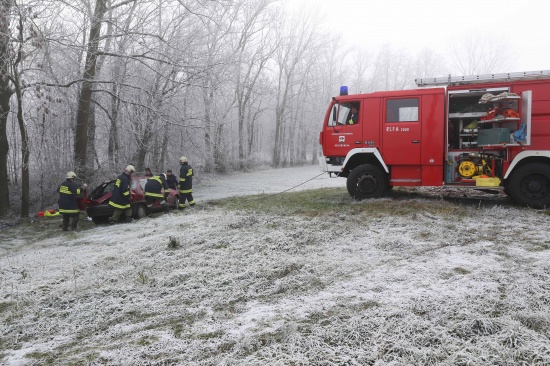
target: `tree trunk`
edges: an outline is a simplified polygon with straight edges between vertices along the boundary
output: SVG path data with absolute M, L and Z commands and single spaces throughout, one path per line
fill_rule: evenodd
M 149 150 L 149 146 L 154 133 L 153 129 L 154 123 L 153 112 L 149 110 L 146 113 L 147 117 L 146 117 L 144 129 L 141 135 L 137 137 L 137 149 L 134 154 L 134 158 L 133 160 L 136 166 L 137 171 L 143 171 L 145 167 L 145 159 Z
M 106 0 L 96 0 L 96 4 L 88 41 L 88 46 L 82 85 L 78 102 L 78 108 L 75 135 L 74 153 L 76 174 L 86 181 L 88 125 L 89 123 L 90 107 L 93 81 L 95 78 L 96 70 L 97 54 L 102 22 L 106 9 Z
M 108 154 L 109 158 L 112 163 L 111 168 L 117 169 L 119 162 L 119 148 L 118 125 L 118 114 L 120 101 L 117 97 L 118 93 L 118 87 L 116 83 L 113 83 L 111 101 L 111 113 L 109 134 L 108 149 Z
M 118 121 L 120 106 L 121 102 L 119 98 L 120 86 L 119 88 L 118 80 L 124 80 L 125 73 L 126 69 L 125 65 L 124 58 L 116 58 L 114 61 L 112 76 L 116 80 L 112 85 L 111 89 L 110 122 L 108 147 L 109 167 L 116 170 L 120 169 L 119 164 L 119 153 L 120 147 Z M 137 1 L 134 1 L 131 9 L 130 9 L 123 33 L 127 33 L 129 29 L 133 15 L 137 5 Z M 127 40 L 125 36 L 118 44 L 117 52 L 120 54 L 125 54 L 126 49 L 125 49 Z M 107 32 L 107 34 L 113 34 L 111 23 L 110 21 Z
M 0 217 L 7 216 L 10 210 L 9 193 L 8 158 L 9 148 L 7 136 L 7 121 L 10 109 L 10 101 L 13 91 L 10 87 L 8 76 L 9 74 L 9 45 L 9 15 L 13 4 L 11 0 L 0 0 L 0 55 L 2 55 L 0 58 Z
M 237 98 L 238 106 L 237 110 L 238 112 L 238 150 L 239 168 L 244 171 L 245 165 L 245 132 L 244 128 L 245 114 L 245 103 L 240 96 Z
M 86 172 L 85 176 L 89 177 L 92 176 L 94 171 L 95 172 L 93 159 L 96 155 L 95 137 L 96 127 L 96 109 L 94 105 L 90 105 L 90 111 L 88 127 L 87 136 L 87 155 L 89 163 L 86 166 Z
M 163 129 L 163 135 L 160 150 L 161 150 L 159 158 L 159 164 L 158 168 L 161 172 L 165 172 L 165 167 L 164 163 L 168 160 L 168 146 L 170 134 L 169 135 L 169 130 L 166 126 Z
M 294 72 L 293 72 L 295 64 L 291 66 L 290 71 L 286 71 L 285 66 L 280 63 L 280 72 L 278 84 L 276 114 L 274 147 L 272 161 L 272 167 L 276 168 L 281 166 L 282 158 L 282 151 L 285 143 L 284 139 L 285 115 L 287 112 L 291 83 Z
M 9 194 L 8 161 L 9 146 L 7 136 L 7 121 L 10 109 L 10 103 L 9 103 L 12 93 L 7 82 L 0 81 L 0 217 L 7 216 L 10 210 Z
M 211 115 L 211 108 L 213 97 L 213 91 L 206 88 L 205 87 L 203 92 L 204 110 L 205 108 L 204 120 L 205 126 L 204 131 L 205 157 L 205 171 L 210 173 L 213 169 L 213 147 L 211 130 L 212 126 Z
M 15 88 L 17 100 L 17 118 L 21 136 L 21 144 L 22 162 L 21 171 L 22 175 L 21 180 L 22 184 L 21 201 L 21 212 L 20 216 L 24 218 L 29 216 L 30 192 L 29 163 L 29 159 L 30 153 L 26 128 L 23 117 L 22 96 L 18 81 L 17 72 L 15 72 L 16 79 Z
M 223 131 L 224 127 L 223 123 L 218 123 L 216 130 L 216 140 L 214 146 L 214 161 L 215 171 L 218 173 L 226 173 L 227 170 L 226 167 L 222 145 L 223 143 Z

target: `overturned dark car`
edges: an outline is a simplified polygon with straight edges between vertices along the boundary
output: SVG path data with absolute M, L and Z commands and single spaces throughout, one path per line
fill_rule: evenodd
M 87 216 L 96 224 L 106 223 L 108 219 L 114 212 L 114 208 L 109 203 L 112 193 L 115 188 L 116 178 L 102 183 L 91 191 L 86 198 L 85 203 Z M 163 210 L 157 201 L 151 208 L 147 208 L 145 197 L 145 185 L 149 177 L 139 177 L 131 177 L 131 188 L 130 186 L 131 197 L 132 217 L 136 219 L 140 219 L 155 211 Z M 170 188 L 167 201 L 170 208 L 178 209 L 179 204 L 179 191 Z M 122 215 L 121 219 L 125 219 Z

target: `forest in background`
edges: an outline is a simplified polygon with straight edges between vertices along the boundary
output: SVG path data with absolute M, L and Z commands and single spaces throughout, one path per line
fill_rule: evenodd
M 318 136 L 329 100 L 344 83 L 353 93 L 413 88 L 415 78 L 445 75 L 451 68 L 440 55 L 427 48 L 414 55 L 387 45 L 378 50 L 351 49 L 339 35 L 327 33 L 322 27 L 323 18 L 311 8 L 294 15 L 285 10 L 284 0 L 22 0 L 0 0 L 0 218 L 16 214 L 26 218 L 32 210 L 41 210 L 56 202 L 56 189 L 68 170 L 75 170 L 80 180 L 92 185 L 120 173 L 126 164 L 133 163 L 139 173 L 147 167 L 158 173 L 172 168 L 177 173 L 179 156 L 186 155 L 197 172 L 217 174 L 248 170 L 261 166 L 282 167 L 316 163 L 319 153 Z M 503 59 L 497 43 L 481 44 L 477 38 L 457 46 L 454 68 L 467 73 L 500 71 Z

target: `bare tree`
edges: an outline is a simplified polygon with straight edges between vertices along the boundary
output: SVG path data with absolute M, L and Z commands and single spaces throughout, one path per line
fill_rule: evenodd
M 367 84 L 367 73 L 370 67 L 372 60 L 372 55 L 367 50 L 361 49 L 355 49 L 352 53 L 352 62 L 350 66 L 351 71 L 349 76 L 351 83 L 350 88 L 356 93 L 366 92 L 368 87 Z
M 30 200 L 29 161 L 30 154 L 28 134 L 23 114 L 23 92 L 25 87 L 22 78 L 24 70 L 23 62 L 37 49 L 42 46 L 42 40 L 32 20 L 35 16 L 32 6 L 20 7 L 10 2 L 1 2 L 0 5 L 2 26 L 0 46 L 3 50 L 1 58 L 1 62 L 0 105 L 1 110 L 0 121 L 0 139 L 3 145 L 0 151 L 2 164 L 0 164 L 0 169 L 4 168 L 4 162 L 7 162 L 7 155 L 9 151 L 9 147 L 5 128 L 10 107 L 10 99 L 12 95 L 16 95 L 16 117 L 18 124 L 21 143 L 21 208 L 20 213 L 22 217 L 27 217 L 29 213 L 29 204 Z M 0 206 L 0 216 L 6 215 L 9 208 L 9 195 Z M 7 178 L 7 163 L 6 166 L 6 181 L 1 183 L 0 186 L 6 184 L 6 192 L 9 192 Z M 13 35 L 9 25 L 12 19 L 15 24 Z
M 373 65 L 370 87 L 370 91 L 392 90 L 405 89 L 410 83 L 411 76 L 414 80 L 413 73 L 413 66 L 410 55 L 403 50 L 397 51 L 393 50 L 389 45 L 384 45 L 375 57 Z
M 445 61 L 443 57 L 439 54 L 433 50 L 425 48 L 426 49 L 422 49 L 416 57 L 415 64 L 415 78 L 424 78 L 433 77 L 437 76 L 444 75 L 447 71 L 445 67 Z
M 78 101 L 75 135 L 74 156 L 75 169 L 77 174 L 85 179 L 87 174 L 87 158 L 88 130 L 90 110 L 90 106 L 92 95 L 92 88 L 96 73 L 97 51 L 98 53 L 102 25 L 104 16 L 107 9 L 107 0 L 96 0 L 94 12 L 91 21 L 91 25 L 88 40 L 84 70 L 82 78 L 83 80 L 80 90 Z
M 514 57 L 503 35 L 493 34 L 490 32 L 483 32 L 471 31 L 458 40 L 451 43 L 450 52 L 453 71 L 464 75 L 485 74 L 497 72 L 503 72 L 510 69 L 513 65 L 514 61 Z
M 12 53 L 10 46 L 10 33 L 9 26 L 11 19 L 11 14 L 14 4 L 12 0 L 0 0 L 0 216 L 5 216 L 9 213 L 10 205 L 9 197 L 8 170 L 8 159 L 9 147 L 7 135 L 7 122 L 10 110 L 10 99 L 14 92 L 10 84 L 10 71 L 11 66 L 10 62 Z
M 318 23 L 311 13 L 296 17 L 289 22 L 284 30 L 280 34 L 282 44 L 278 49 L 275 56 L 275 61 L 277 65 L 277 73 L 275 116 L 275 127 L 274 144 L 272 158 L 272 167 L 278 167 L 282 165 L 282 155 L 286 142 L 284 138 L 285 135 L 286 119 L 290 117 L 288 109 L 293 95 L 293 88 L 298 83 L 301 76 L 299 72 L 299 64 L 303 62 L 308 62 L 312 60 L 307 56 L 316 50 L 320 44 L 320 37 L 317 29 Z
M 268 62 L 276 48 L 276 44 L 270 43 L 269 36 L 269 23 L 275 19 L 266 17 L 276 13 L 269 14 L 265 11 L 275 0 L 250 0 L 243 3 L 241 7 L 244 11 L 243 19 L 237 45 L 237 49 L 238 57 L 236 63 L 236 74 L 237 78 L 235 88 L 235 95 L 237 103 L 238 133 L 238 156 L 239 164 L 241 169 L 245 169 L 245 159 L 247 158 L 245 121 L 247 113 L 247 107 L 251 107 L 250 100 L 255 90 L 255 86 Z M 254 127 L 249 126 L 249 129 Z
M 205 171 L 225 172 L 226 166 L 223 157 L 222 144 L 224 126 L 226 122 L 219 117 L 227 115 L 228 109 L 235 101 L 233 95 L 230 99 L 223 97 L 228 86 L 228 80 L 232 80 L 230 76 L 233 69 L 229 66 L 234 64 L 234 56 L 232 50 L 226 46 L 230 43 L 233 26 L 238 16 L 238 6 L 231 4 L 214 3 L 209 5 L 207 18 L 202 18 L 205 28 L 205 36 L 203 40 L 205 49 L 203 58 L 204 66 L 202 78 L 201 92 L 203 107 L 205 162 Z
M 17 117 L 21 138 L 21 153 L 22 157 L 21 174 L 22 191 L 21 198 L 21 217 L 27 217 L 29 214 L 29 157 L 30 153 L 29 148 L 29 143 L 26 126 L 23 117 L 23 100 L 21 82 L 21 73 L 20 69 L 25 53 L 23 52 L 25 29 L 25 18 L 32 15 L 32 10 L 28 11 L 23 9 L 18 18 L 18 25 L 17 29 L 19 30 L 17 38 L 20 41 L 17 43 L 16 56 L 12 66 L 11 80 L 13 84 L 15 92 L 17 104 Z M 32 31 L 36 33 L 33 29 Z

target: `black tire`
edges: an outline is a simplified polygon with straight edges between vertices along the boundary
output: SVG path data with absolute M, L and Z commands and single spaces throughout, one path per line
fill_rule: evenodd
M 385 194 L 388 188 L 388 182 L 387 175 L 377 166 L 369 164 L 365 164 L 357 167 L 352 170 L 349 175 L 346 183 L 348 192 L 353 198 L 358 199 L 380 198 Z
M 515 171 L 512 174 L 507 185 L 506 192 L 516 203 L 533 207 L 550 207 L 550 165 L 542 163 L 531 163 L 520 167 Z
M 146 205 L 142 204 L 138 204 L 137 208 L 136 209 L 136 219 L 140 219 L 144 218 L 147 214 L 147 210 Z
M 96 216 L 92 217 L 92 222 L 97 225 L 103 224 L 107 222 L 109 217 L 110 216 Z

